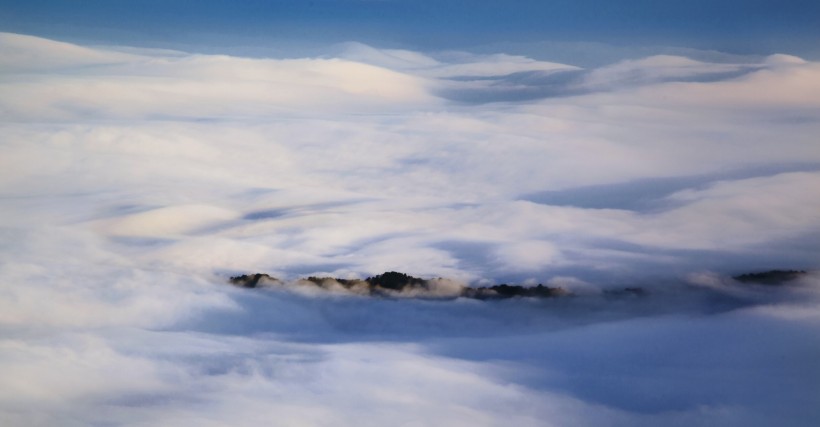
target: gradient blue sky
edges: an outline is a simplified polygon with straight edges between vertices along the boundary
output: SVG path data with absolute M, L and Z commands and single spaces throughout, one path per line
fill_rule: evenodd
M 820 38 L 820 2 L 809 0 L 706 0 L 676 1 L 632 0 L 529 0 L 505 2 L 492 1 L 438 0 L 395 1 L 389 0 L 335 0 L 289 1 L 253 0 L 238 2 L 223 0 L 190 1 L 132 0 L 91 0 L 80 2 L 53 0 L 27 1 L 0 1 L 0 31 L 21 33 L 86 42 L 105 42 L 172 47 L 176 44 L 206 45 L 210 48 L 246 44 L 297 41 L 322 43 L 355 40 L 377 45 L 421 49 L 466 48 L 489 43 L 520 43 L 550 41 L 579 41 L 624 44 L 680 46 L 747 54 L 789 53 L 813 58 Z

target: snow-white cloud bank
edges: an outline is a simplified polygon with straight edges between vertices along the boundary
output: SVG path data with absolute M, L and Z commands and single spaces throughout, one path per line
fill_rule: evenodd
M 728 299 L 699 296 L 699 287 L 739 272 L 780 268 L 818 269 L 820 255 L 820 64 L 782 55 L 736 63 L 713 63 L 673 56 L 655 56 L 589 69 L 513 55 L 383 50 L 353 43 L 327 56 L 298 59 L 259 59 L 108 47 L 84 47 L 17 34 L 0 34 L 0 307 L 1 425 L 513 425 L 811 425 L 818 417 L 818 280 L 812 275 L 787 290 L 715 291 Z M 652 300 L 464 301 L 372 300 L 356 296 L 253 292 L 225 286 L 227 275 L 260 271 L 288 279 L 313 274 L 360 278 L 390 270 L 468 282 L 528 281 L 564 285 L 587 292 L 613 285 L 655 286 L 661 297 Z

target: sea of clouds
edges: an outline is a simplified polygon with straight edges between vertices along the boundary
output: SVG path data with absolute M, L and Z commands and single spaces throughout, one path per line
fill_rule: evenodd
M 630 59 L 591 69 L 516 55 L 386 50 L 350 42 L 309 58 L 270 59 L 109 46 L 81 46 L 5 32 L 0 37 L 0 420 L 3 426 L 225 426 L 632 425 L 810 426 L 820 419 L 820 279 L 814 272 L 785 288 L 742 287 L 728 275 L 775 268 L 818 269 L 820 246 L 820 64 L 785 55 L 704 61 L 670 54 Z M 473 284 L 512 282 L 563 286 L 581 297 L 506 301 L 382 299 L 327 293 L 237 289 L 225 283 L 232 274 L 264 272 L 289 280 L 308 275 L 361 278 L 391 270 Z M 602 289 L 641 285 L 651 290 L 648 298 L 606 298 Z

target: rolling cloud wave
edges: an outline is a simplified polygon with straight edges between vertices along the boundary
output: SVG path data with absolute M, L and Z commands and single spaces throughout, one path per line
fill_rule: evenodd
M 740 291 L 727 285 L 729 275 L 775 268 L 817 270 L 820 200 L 820 65 L 784 54 L 729 63 L 661 55 L 590 68 L 532 59 L 521 55 L 390 50 L 355 44 L 307 59 L 267 59 L 115 47 L 87 47 L 9 33 L 0 35 L 0 108 L 2 112 L 0 292 L 1 425 L 55 425 L 419 425 L 811 425 L 817 418 L 818 280 L 813 272 L 791 288 Z M 310 275 L 355 279 L 393 270 L 484 287 L 505 282 L 543 284 L 594 294 L 588 299 L 477 301 L 376 300 L 346 296 L 272 291 L 251 293 L 224 285 L 229 276 L 262 270 L 288 280 Z M 605 300 L 596 293 L 628 286 L 651 286 L 658 298 Z

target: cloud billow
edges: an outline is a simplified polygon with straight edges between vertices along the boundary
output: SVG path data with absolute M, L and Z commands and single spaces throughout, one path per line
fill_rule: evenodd
M 778 268 L 817 271 L 820 200 L 820 115 L 820 64 L 784 55 L 716 62 L 664 54 L 588 68 L 513 55 L 383 49 L 352 43 L 306 59 L 268 59 L 117 47 L 86 47 L 28 36 L 0 33 L 1 197 L 0 356 L 4 386 L 0 396 L 0 425 L 382 425 L 400 422 L 422 425 L 811 425 L 816 418 L 817 280 L 815 272 L 791 287 L 739 290 L 728 276 Z M 288 281 L 310 275 L 357 279 L 393 270 L 477 286 L 511 282 L 571 288 L 590 298 L 426 301 L 271 291 L 251 293 L 224 285 L 228 276 L 264 271 Z M 649 286 L 657 299 L 606 298 L 605 290 Z

